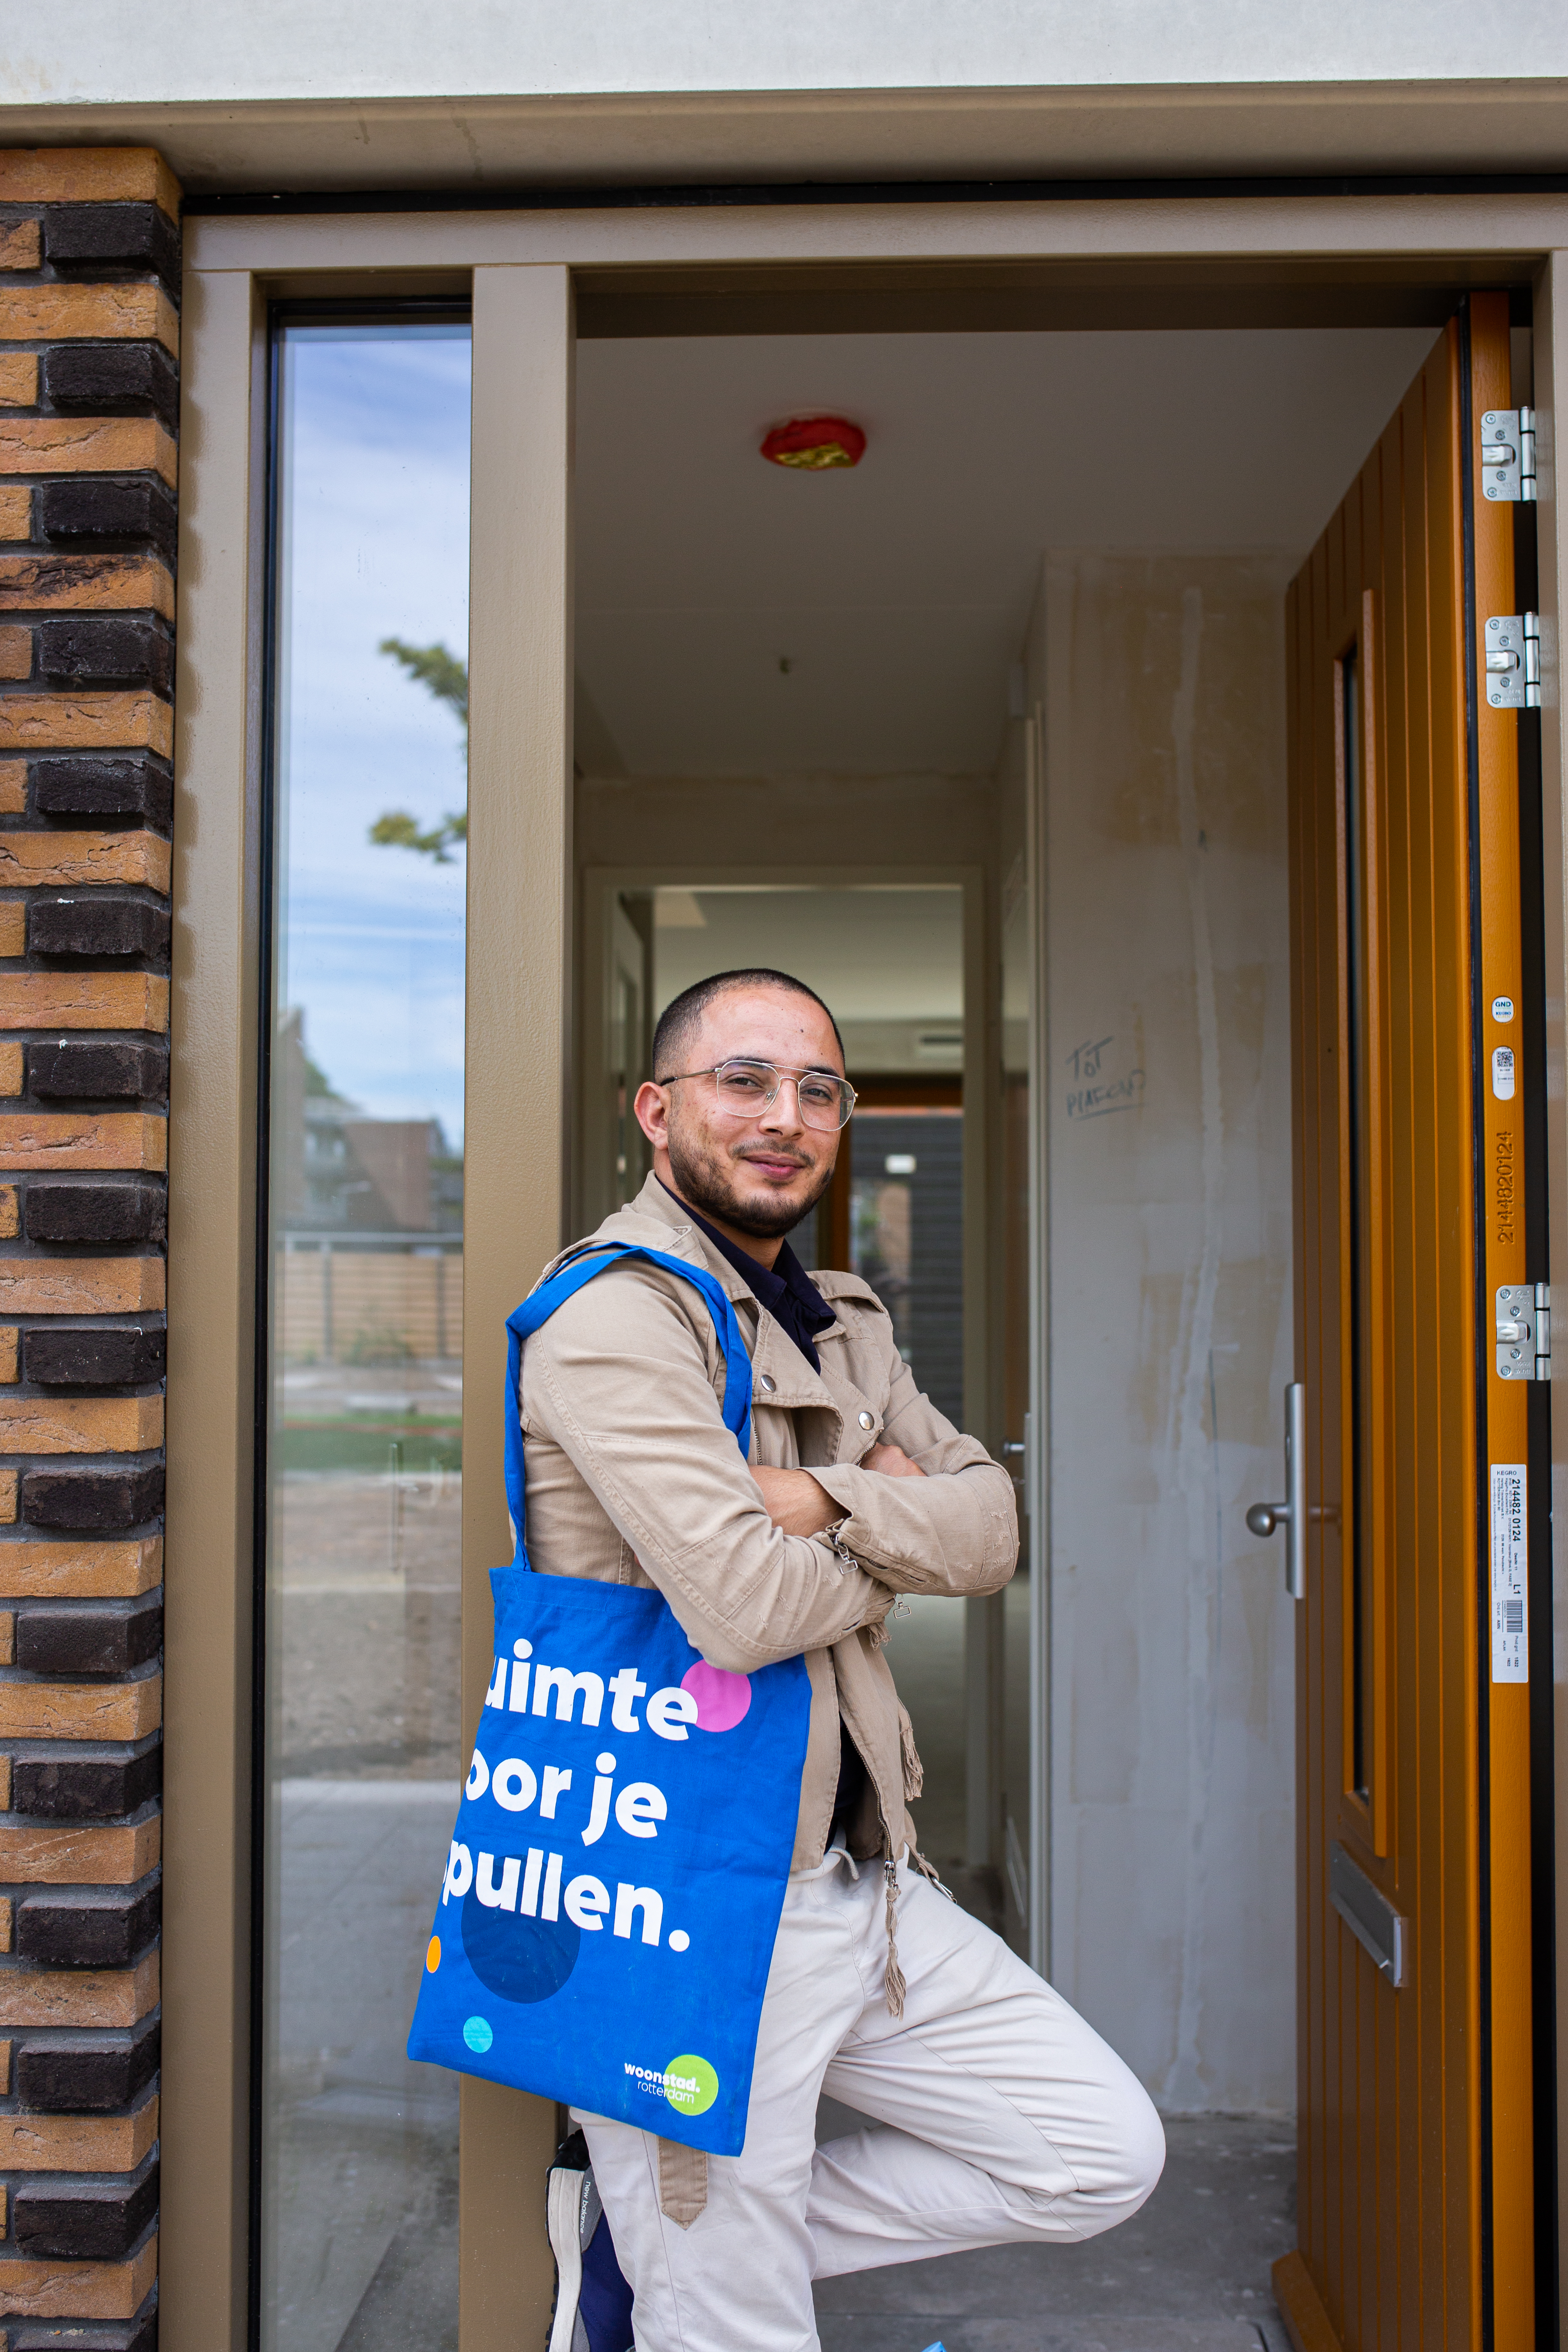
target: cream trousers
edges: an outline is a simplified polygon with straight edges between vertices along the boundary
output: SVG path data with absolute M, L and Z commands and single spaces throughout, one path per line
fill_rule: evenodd
M 1152 2104 L 1125 2064 L 1072 2010 L 993 1933 L 900 1863 L 896 1945 L 908 1988 L 901 2020 L 886 2010 L 885 1871 L 833 1851 L 817 1869 L 791 1876 L 764 1999 L 744 2151 L 735 2158 L 709 2158 L 707 2205 L 686 2228 L 660 2210 L 658 2138 L 616 2121 L 580 2116 L 621 2265 L 634 2290 L 637 2352 L 817 2352 L 813 2279 L 1012 2241 L 1085 2241 L 1133 2215 L 1157 2184 L 1164 2157 L 1163 2134 Z M 876 2122 L 818 2148 L 814 2144 L 818 2095 L 825 2091 Z

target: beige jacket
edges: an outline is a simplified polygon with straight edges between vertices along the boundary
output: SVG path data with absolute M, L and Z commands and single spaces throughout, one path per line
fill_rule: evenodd
M 920 1763 L 885 1653 L 887 1614 L 900 1593 L 988 1594 L 1013 1573 L 1018 1543 L 1013 1481 L 975 1440 L 960 1434 L 922 1396 L 899 1354 L 886 1309 L 858 1276 L 828 1272 L 813 1276 L 838 1318 L 816 1338 L 821 1376 L 652 1176 L 636 1202 L 604 1222 L 594 1239 L 639 1243 L 707 1268 L 732 1301 L 753 1362 L 752 1462 L 809 1470 L 846 1515 L 831 1536 L 793 1538 L 774 1528 L 721 1413 L 723 1360 L 707 1305 L 694 1286 L 643 1260 L 613 1266 L 577 1291 L 524 1345 L 521 1374 L 528 1548 L 536 1570 L 658 1587 L 692 1644 L 715 1666 L 739 1673 L 804 1653 L 813 1696 L 793 1868 L 812 1867 L 823 1857 L 840 1770 L 839 1716 L 866 1764 L 871 1787 L 850 1839 L 856 1855 L 895 1853 L 916 1840 L 905 1801 L 920 1792 Z M 877 1440 L 897 1443 L 929 1475 L 899 1480 L 855 1466 Z

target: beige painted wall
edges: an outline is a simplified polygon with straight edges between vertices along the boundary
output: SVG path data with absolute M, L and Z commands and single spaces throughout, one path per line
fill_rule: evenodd
M 1293 1633 L 1279 1551 L 1245 1531 L 1245 1506 L 1279 1489 L 1282 1384 L 1291 1376 L 1291 1182 L 1281 565 L 1270 561 L 1080 555 L 1047 562 L 1043 649 L 1047 807 L 1051 1421 L 1050 1460 L 1052 1979 L 1121 2052 L 1166 2109 L 1287 2111 L 1294 2105 Z

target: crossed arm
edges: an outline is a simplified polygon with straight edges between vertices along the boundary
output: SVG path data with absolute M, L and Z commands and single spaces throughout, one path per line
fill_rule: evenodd
M 811 1538 L 843 1518 L 844 1512 L 809 1471 L 757 1465 L 752 1466 L 752 1475 L 760 1490 L 773 1524 L 786 1535 Z M 889 1476 L 922 1478 L 927 1475 L 897 1444 L 877 1444 L 857 1466 Z

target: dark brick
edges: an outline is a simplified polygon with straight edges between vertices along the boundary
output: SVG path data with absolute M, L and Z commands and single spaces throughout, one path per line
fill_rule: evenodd
M 176 551 L 176 513 L 174 497 L 161 481 L 146 476 L 121 478 L 85 477 L 44 483 L 35 492 L 36 524 L 45 540 L 68 544 L 152 545 L 173 567 Z
M 13 1765 L 13 1808 L 16 1812 L 41 1819 L 66 1821 L 119 1819 L 134 1812 L 160 1795 L 162 1785 L 162 1748 L 157 1746 L 122 1759 L 18 1758 Z
M 17 2052 L 16 2070 L 16 2095 L 21 2106 L 37 2112 L 101 2113 L 129 2106 L 159 2068 L 160 2026 L 152 2018 L 132 2032 L 90 2039 L 84 2035 L 54 2035 L 47 2042 L 26 2042 Z
M 126 1604 L 85 1605 L 75 1608 L 54 1607 L 18 1612 L 16 1622 L 15 1664 L 24 1670 L 58 1675 L 122 1674 L 155 1659 L 162 1642 L 163 1607 L 161 1594 L 151 1594 Z
M 63 955 L 95 959 L 131 957 L 161 960 L 168 954 L 172 921 L 167 910 L 150 901 L 96 889 L 79 896 L 34 898 L 28 904 L 26 939 L 28 952 L 44 955 Z
M 102 2260 L 122 2258 L 136 2242 L 157 2210 L 159 2165 L 154 2158 L 141 2175 L 108 2182 L 52 2180 L 46 2184 L 26 2181 L 12 2189 L 13 2233 L 19 2254 L 30 2257 Z
M 180 232 L 160 205 L 144 203 L 50 205 L 44 212 L 44 257 L 60 274 L 101 276 L 112 271 L 158 276 L 177 303 L 180 285 Z
M 44 402 L 60 413 L 99 415 L 142 413 L 151 409 L 172 432 L 177 431 L 179 404 L 177 371 L 169 354 L 160 343 L 130 341 L 123 343 L 71 343 L 54 346 L 43 354 L 42 388 Z
M 172 637 L 159 620 L 75 615 L 40 622 L 37 631 L 37 675 L 51 682 L 148 687 L 163 697 L 173 696 L 174 649 Z
M 162 1184 L 142 1176 L 114 1180 L 96 1180 L 53 1177 L 33 1178 L 24 1192 L 24 1226 L 27 1240 L 37 1243 L 163 1242 L 166 1231 L 166 1192 Z
M 26 1330 L 23 1339 L 23 1376 L 27 1381 L 48 1387 L 106 1387 L 145 1383 L 162 1378 L 165 1368 L 166 1337 L 163 1325 L 79 1325 L 51 1323 Z
M 21 1517 L 31 1526 L 81 1532 L 121 1530 L 147 1524 L 163 1511 L 165 1473 L 161 1464 L 147 1466 L 25 1472 L 21 1483 Z
M 96 822 L 107 817 L 141 818 L 157 826 L 167 826 L 172 816 L 173 776 L 149 753 L 107 756 L 57 756 L 37 759 L 31 763 L 34 805 L 39 814 L 50 818 Z
M 57 2324 L 26 2321 L 19 2328 L 13 2325 L 9 2331 L 10 2352 L 156 2352 L 158 2314 L 156 2305 L 143 2309 L 142 2315 L 130 2322 L 106 2324 L 68 2321 Z
M 42 1098 L 163 1100 L 168 1092 L 169 1049 L 162 1041 L 148 1039 L 120 1040 L 88 1037 L 36 1043 L 26 1049 L 29 1089 Z
M 46 1966 L 103 1968 L 127 1966 L 145 1949 L 159 1930 L 161 1883 L 154 1875 L 133 1888 L 88 1891 L 75 1888 L 51 1889 L 25 1896 L 15 1914 L 15 1948 L 19 1958 Z

